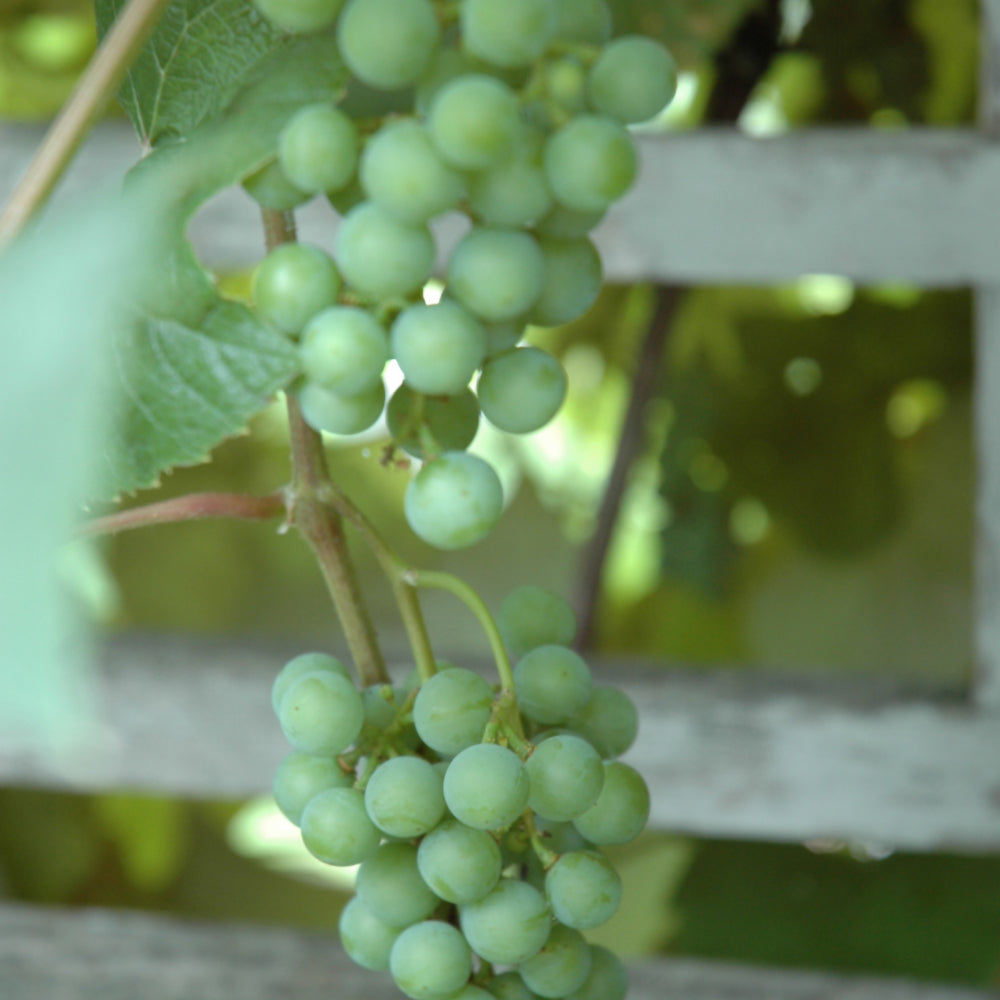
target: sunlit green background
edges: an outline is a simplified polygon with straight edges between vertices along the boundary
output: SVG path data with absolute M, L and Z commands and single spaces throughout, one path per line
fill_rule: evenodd
M 398 517 L 406 474 L 382 467 L 379 436 L 330 449 L 335 475 L 402 553 L 419 565 L 449 567 L 471 580 L 493 607 L 515 584 L 541 582 L 596 608 L 595 650 L 705 668 L 715 664 L 860 674 L 886 673 L 924 684 L 961 689 L 970 677 L 972 602 L 971 298 L 968 292 L 856 286 L 839 277 L 814 275 L 774 288 L 700 287 L 682 293 L 656 394 L 646 409 L 643 451 L 632 467 L 598 594 L 579 592 L 580 556 L 592 532 L 655 297 L 651 287 L 609 288 L 589 315 L 568 328 L 538 333 L 537 342 L 560 354 L 574 387 L 563 413 L 551 428 L 512 442 L 483 431 L 475 446 L 501 467 L 511 506 L 496 535 L 470 552 L 444 557 L 416 543 Z M 1000 858 L 902 855 L 883 844 L 782 845 L 701 841 L 651 833 L 616 853 L 628 890 L 622 913 L 594 936 L 629 955 L 664 952 L 1000 985 Z M 767 53 L 739 126 L 761 135 L 817 124 L 967 126 L 974 123 L 979 11 L 973 0 L 789 0 L 769 5 L 741 0 L 618 0 L 619 28 L 657 34 L 674 50 L 683 71 L 678 98 L 659 128 L 682 129 L 701 125 L 729 56 L 760 46 L 752 26 L 783 10 L 783 45 Z M 333 928 L 348 887 L 308 857 L 267 801 L 203 803 L 106 795 L 89 797 L 0 789 L 0 890 L 10 898 L 60 904 L 138 907 L 213 918 Z M 212 522 L 130 533 L 100 546 L 105 576 L 87 562 L 75 575 L 107 631 L 143 629 L 281 637 L 293 645 L 340 647 L 332 611 L 304 546 L 270 526 Z M 43 119 L 57 110 L 94 46 L 93 16 L 86 2 L 0 3 L 0 112 L 6 119 Z M 281 409 L 260 416 L 248 435 L 219 448 L 211 464 L 166 477 L 160 496 L 212 488 L 268 493 L 288 477 Z M 438 653 L 454 658 L 484 654 L 475 626 L 443 596 L 426 605 Z M 362 575 L 388 654 L 406 656 L 389 595 L 365 552 L 358 551 Z M 228 295 L 246 295 L 247 275 L 222 275 Z

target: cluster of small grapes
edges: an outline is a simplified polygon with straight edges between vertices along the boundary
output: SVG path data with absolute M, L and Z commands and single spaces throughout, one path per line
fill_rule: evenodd
M 539 997 L 579 1000 L 621 1000 L 627 989 L 625 970 L 613 952 L 588 943 L 580 932 L 606 922 L 618 908 L 622 882 L 600 847 L 628 843 L 644 828 L 649 812 L 649 792 L 639 773 L 616 758 L 634 742 L 638 717 L 634 703 L 618 688 L 594 685 L 587 664 L 567 646 L 576 631 L 572 611 L 564 600 L 535 586 L 512 591 L 501 607 L 499 622 L 506 643 L 517 656 L 513 692 L 495 691 L 478 673 L 445 664 L 421 685 L 415 680 L 358 691 L 340 661 L 321 653 L 306 653 L 288 662 L 275 680 L 272 702 L 284 733 L 295 750 L 279 765 L 274 782 L 275 800 L 317 858 L 334 866 L 358 865 L 356 895 L 342 911 L 340 937 L 350 958 L 370 970 L 389 970 L 399 989 L 414 1000 L 535 1000 Z
M 393 357 L 406 379 L 385 408 L 388 426 L 398 448 L 427 462 L 409 485 L 404 508 L 413 531 L 441 549 L 473 544 L 487 534 L 500 515 L 503 499 L 499 480 L 489 464 L 465 451 L 477 431 L 481 413 L 501 431 L 527 434 L 545 425 L 558 411 L 566 392 L 566 376 L 558 360 L 534 346 L 518 346 L 528 325 L 553 326 L 573 321 L 594 303 L 602 283 L 601 259 L 587 235 L 634 181 L 638 158 L 625 124 L 649 119 L 670 101 L 677 83 L 672 58 L 660 44 L 640 36 L 611 38 L 611 15 L 603 0 L 285 0 L 253 0 L 264 15 L 286 31 L 307 32 L 335 27 L 339 53 L 352 74 L 370 88 L 412 94 L 411 114 L 391 116 L 371 132 L 333 105 L 306 105 L 290 121 L 280 137 L 275 160 L 244 183 L 263 206 L 284 211 L 323 193 L 343 215 L 331 256 L 315 246 L 285 245 L 270 253 L 256 273 L 254 296 L 264 319 L 300 340 L 304 376 L 297 391 L 304 418 L 316 429 L 347 435 L 374 425 L 385 407 L 384 366 Z M 435 266 L 435 242 L 427 223 L 452 210 L 467 214 L 472 226 L 449 256 L 441 302 L 427 304 L 420 295 Z

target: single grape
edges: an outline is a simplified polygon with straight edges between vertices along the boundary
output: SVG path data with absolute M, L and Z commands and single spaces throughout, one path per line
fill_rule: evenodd
M 335 756 L 349 747 L 360 733 L 365 718 L 360 694 L 349 679 L 331 671 L 317 671 L 305 674 L 292 681 L 281 699 L 278 710 L 278 719 L 286 739 L 297 750 L 303 753 L 320 756 Z
M 493 1000 L 493 996 L 486 990 L 471 983 L 463 988 L 460 992 L 449 1000 Z
M 471 175 L 468 181 L 468 203 L 473 215 L 487 225 L 513 228 L 530 224 L 544 217 L 550 209 L 553 202 L 539 157 L 517 153 L 488 169 Z
M 442 160 L 425 128 L 414 120 L 401 120 L 384 125 L 369 141 L 361 158 L 360 175 L 363 188 L 371 200 L 406 222 L 421 223 L 456 206 L 464 192 L 464 182 L 461 174 Z
M 499 429 L 512 433 L 530 433 L 544 426 L 555 416 L 563 402 L 567 388 L 567 377 L 559 361 L 546 352 L 534 347 L 526 346 L 512 349 L 485 362 L 477 387 L 478 399 L 484 415 Z
M 300 189 L 313 194 L 342 188 L 350 181 L 358 166 L 358 135 L 353 121 L 343 112 L 327 104 L 318 103 L 304 106 L 289 120 L 279 136 L 278 149 L 278 162 L 289 181 Z
M 376 917 L 359 897 L 352 897 L 341 912 L 338 928 L 341 942 L 348 955 L 356 964 L 373 971 L 388 971 L 391 948 L 402 929 L 391 927 Z
M 585 849 L 590 846 L 586 840 L 576 829 L 571 822 L 557 822 L 535 815 L 535 824 L 538 831 L 544 835 L 546 846 L 556 854 L 561 854 Z
M 569 927 L 587 929 L 599 926 L 611 918 L 617 910 L 622 896 L 622 881 L 610 861 L 602 853 L 592 850 L 579 850 L 563 854 L 545 876 L 545 892 L 557 920 Z
M 557 924 L 553 927 L 548 939 L 540 952 L 520 965 L 519 970 L 523 980 L 538 995 L 545 998 L 561 998 L 582 986 L 590 971 L 591 960 L 590 947 L 578 930 Z
M 460 20 L 462 43 L 466 50 L 490 63 L 504 67 L 527 66 L 539 58 L 545 50 L 556 28 L 556 16 L 551 0 L 465 0 L 460 9 Z
M 479 404 L 474 393 L 467 388 L 458 393 L 444 396 L 426 396 L 415 391 L 404 382 L 391 397 L 386 409 L 386 419 L 389 431 L 400 448 L 416 458 L 428 458 L 424 448 L 425 440 L 421 432 L 425 430 L 437 445 L 434 455 L 446 451 L 462 451 L 470 445 L 476 435 L 480 418 Z
M 482 459 L 464 452 L 447 452 L 426 463 L 408 485 L 404 499 L 404 512 L 411 529 L 426 542 L 438 548 L 448 550 L 466 547 L 483 539 L 499 520 L 503 506 L 503 492 L 499 479 L 491 466 Z
M 398 988 L 414 1000 L 439 1000 L 443 997 L 451 997 L 465 985 L 471 973 L 471 957 L 469 947 L 462 935 L 454 926 L 440 921 L 431 920 L 414 924 L 403 931 L 396 940 L 390 953 L 390 971 Z
M 485 727 L 489 720 L 493 702 L 493 690 L 481 676 L 467 669 L 455 668 L 435 675 L 422 685 L 415 701 L 413 712 L 415 726 L 420 737 L 426 745 L 443 756 L 455 756 L 463 750 L 480 742 Z
M 549 936 L 551 928 L 551 916 L 547 902 L 538 890 L 523 882 L 511 879 L 501 879 L 495 888 L 483 899 L 459 907 L 459 923 L 467 941 L 474 952 L 486 961 L 511 965 L 515 965 L 530 959 L 541 950 Z
M 439 47 L 435 52 L 427 68 L 417 83 L 414 96 L 414 109 L 421 118 L 427 118 L 434 98 L 440 89 L 453 80 L 468 74 L 484 72 L 482 63 L 459 49 L 447 47 Z
M 454 79 L 440 88 L 432 100 L 428 115 L 427 126 L 437 150 L 449 162 L 462 170 L 480 170 L 498 162 L 512 152 L 521 130 L 517 98 L 511 88 L 495 78 L 481 74 L 467 74 Z
M 389 343 L 387 333 L 371 313 L 363 309 L 347 306 L 331 306 L 312 317 L 303 330 L 300 354 L 304 373 L 310 381 L 342 396 L 351 396 L 370 391 L 380 383 L 384 366 L 389 357 Z
M 353 774 L 344 772 L 334 758 L 313 756 L 293 751 L 279 763 L 274 776 L 272 788 L 276 803 L 283 814 L 295 825 L 300 825 L 303 810 L 313 796 L 329 788 L 350 787 L 354 780 Z
M 566 57 L 547 65 L 545 75 L 545 86 L 549 100 L 565 111 L 575 113 L 582 111 L 586 102 L 586 87 L 587 75 L 583 64 L 576 57 Z
M 297 393 L 304 420 L 316 430 L 341 435 L 360 433 L 373 425 L 381 415 L 385 400 L 384 384 L 380 381 L 373 387 L 355 395 L 345 395 L 331 391 L 313 382 L 306 382 Z
M 408 384 L 415 391 L 431 395 L 447 395 L 462 392 L 483 360 L 486 348 L 486 333 L 477 318 L 456 302 L 445 300 L 433 305 L 418 304 L 401 311 L 390 329 L 391 350 Z
M 592 242 L 584 236 L 574 239 L 558 239 L 549 237 L 538 240 L 545 262 L 545 279 L 541 294 L 528 317 L 534 325 L 547 326 L 564 325 L 583 316 L 596 300 L 602 285 L 603 275 L 600 257 Z
M 604 775 L 601 757 L 594 748 L 582 738 L 571 734 L 560 734 L 552 737 L 539 744 L 525 763 L 530 783 L 529 807 L 537 814 L 550 820 L 565 821 L 576 818 L 596 802 L 603 784 Z
M 365 804 L 372 821 L 385 833 L 393 837 L 409 838 L 419 836 L 434 828 L 444 816 L 445 808 L 441 776 L 427 760 L 413 756 L 400 756 L 388 760 L 378 766 L 367 783 L 364 795 Z
M 247 194 L 263 208 L 279 211 L 289 211 L 309 200 L 313 196 L 294 185 L 284 173 L 279 163 L 275 160 L 243 179 L 242 185 Z
M 340 216 L 346 216 L 348 212 L 359 204 L 366 200 L 366 196 L 357 172 L 345 186 L 336 190 L 326 192 L 327 198 L 336 213 Z
M 604 219 L 605 209 L 600 209 L 595 211 L 581 212 L 575 211 L 557 203 L 548 214 L 538 222 L 535 228 L 539 236 L 569 239 L 586 236 Z
M 420 289 L 432 274 L 435 256 L 434 241 L 427 227 L 403 222 L 373 203 L 365 201 L 355 206 L 342 220 L 336 235 L 334 257 L 344 279 L 363 295 L 378 299 L 408 295 Z
M 548 724 L 562 724 L 573 716 L 586 702 L 592 690 L 591 673 L 585 661 L 575 652 L 565 647 L 551 644 L 537 647 L 524 655 L 515 666 L 514 677 L 517 700 L 523 714 L 537 722 Z
M 638 733 L 638 711 L 634 703 L 625 692 L 613 687 L 599 686 L 593 688 L 590 698 L 567 723 L 569 728 L 583 736 L 603 758 L 612 758 L 622 755 L 631 747 Z
M 577 623 L 572 607 L 566 599 L 551 590 L 535 585 L 526 585 L 514 589 L 504 598 L 497 615 L 497 623 L 506 647 L 515 658 L 519 658 L 532 649 L 542 645 L 554 644 L 567 646 L 571 644 L 576 634 Z
M 625 1000 L 628 986 L 627 972 L 621 960 L 605 947 L 598 945 L 591 945 L 591 966 L 589 974 L 580 988 L 567 996 L 565 1000 Z
M 486 984 L 491 995 L 499 1000 L 538 1000 L 538 995 L 533 992 L 525 985 L 523 980 L 517 972 L 512 970 L 495 976 Z
M 422 838 L 417 853 L 417 864 L 422 878 L 438 897 L 452 903 L 462 904 L 476 901 L 486 896 L 496 885 L 500 877 L 502 866 L 501 851 L 494 838 L 486 831 L 469 827 L 454 819 L 447 819 Z
M 375 684 L 367 687 L 361 692 L 365 716 L 365 724 L 381 732 L 394 722 L 402 699 L 396 689 L 387 684 Z
M 331 25 L 336 19 L 344 0 L 253 0 L 253 4 L 264 17 L 278 28 L 291 33 L 310 33 Z
M 320 671 L 329 671 L 340 675 L 351 682 L 351 675 L 343 663 L 336 658 L 327 654 L 318 652 L 308 652 L 295 657 L 286 663 L 273 682 L 271 696 L 272 709 L 277 716 L 282 698 L 293 681 L 305 674 Z
M 594 111 L 626 123 L 634 123 L 647 120 L 663 109 L 672 99 L 676 91 L 677 81 L 676 67 L 670 53 L 658 42 L 642 36 L 625 36 L 614 39 L 602 51 L 590 70 L 587 86 L 588 100 Z
M 286 243 L 272 250 L 256 269 L 252 284 L 252 295 L 257 312 L 266 322 L 287 334 L 297 335 L 313 315 L 335 303 L 342 284 L 332 258 L 318 247 L 301 243 Z
M 603 211 L 629 189 L 637 173 L 637 156 L 630 137 L 621 124 L 611 118 L 592 115 L 582 115 L 573 119 L 552 135 L 546 145 L 544 163 L 547 180 L 556 199 L 568 208 L 581 212 Z
M 533 306 L 541 294 L 544 280 L 544 257 L 536 239 L 522 231 L 476 227 L 463 238 L 452 252 L 447 269 L 447 291 L 474 313 L 486 321 L 503 321 L 519 317 Z
M 357 874 L 356 892 L 373 914 L 389 926 L 406 927 L 429 916 L 439 904 L 439 900 L 422 878 L 417 866 L 417 847 L 409 843 L 387 843 L 379 847 L 376 852 L 362 862 Z
M 592 843 L 603 846 L 625 844 L 634 839 L 646 825 L 650 810 L 650 794 L 644 779 L 634 768 L 620 761 L 604 763 L 605 779 L 601 792 L 595 804 L 573 821 L 577 830 Z
M 309 801 L 302 813 L 301 828 L 303 841 L 308 850 L 321 861 L 336 866 L 357 865 L 374 853 L 380 842 L 381 834 L 366 813 L 363 793 L 353 788 L 332 788 L 319 793 Z
M 561 40 L 585 43 L 598 46 L 603 45 L 611 38 L 613 27 L 611 11 L 605 0 L 554 0 L 556 11 L 556 24 L 555 35 Z
M 351 72 L 368 85 L 383 90 L 398 89 L 415 83 L 427 67 L 439 40 L 440 31 L 434 9 L 429 0 L 348 0 L 338 22 L 337 37 L 340 53 Z
M 486 359 L 490 359 L 516 346 L 524 338 L 526 325 L 522 318 L 494 323 L 485 324 L 487 339 Z
M 462 751 L 450 762 L 444 781 L 445 803 L 454 817 L 467 826 L 484 830 L 498 830 L 506 828 L 517 819 L 526 807 L 529 793 L 529 779 L 523 763 L 513 751 L 495 744 L 477 744 Z

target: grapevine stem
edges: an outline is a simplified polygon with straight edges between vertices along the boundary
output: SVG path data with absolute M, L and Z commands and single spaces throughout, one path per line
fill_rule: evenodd
M 213 517 L 222 517 L 249 520 L 266 520 L 286 512 L 286 499 L 284 493 L 278 492 L 264 497 L 232 493 L 196 493 L 153 503 L 95 518 L 80 525 L 77 532 L 82 535 L 108 535 L 140 527 Z
M 130 0 L 103 40 L 68 100 L 50 127 L 26 172 L 0 215 L 0 246 L 12 240 L 46 200 L 67 168 L 83 139 L 102 112 L 171 0 Z

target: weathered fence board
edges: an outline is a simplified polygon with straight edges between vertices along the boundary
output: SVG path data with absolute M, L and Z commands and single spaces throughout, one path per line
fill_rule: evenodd
M 652 823 L 660 828 L 706 835 L 787 840 L 834 837 L 872 841 L 906 849 L 1000 850 L 1000 716 L 980 712 L 957 697 L 916 697 L 889 683 L 833 679 L 826 681 L 764 676 L 746 671 L 699 672 L 609 667 L 598 669 L 598 679 L 622 684 L 640 706 L 643 721 L 639 739 L 626 758 L 643 772 L 653 791 Z M 61 771 L 0 744 L 0 782 L 89 789 L 112 787 L 204 797 L 242 796 L 266 791 L 275 764 L 287 750 L 270 710 L 268 690 L 285 650 L 257 645 L 132 638 L 111 644 L 104 679 L 103 720 L 90 750 L 77 752 Z
M 333 937 L 266 928 L 204 925 L 125 911 L 65 910 L 0 905 L 0 995 L 6 1000 L 157 1000 L 328 1000 L 332 997 L 364 997 L 368 1000 L 398 1000 L 400 995 L 386 974 L 373 974 L 350 963 Z M 630 968 L 630 1000 L 659 1000 L 676 997 L 686 1000 L 986 1000 L 999 994 L 893 979 L 861 978 L 683 960 L 641 961 Z

